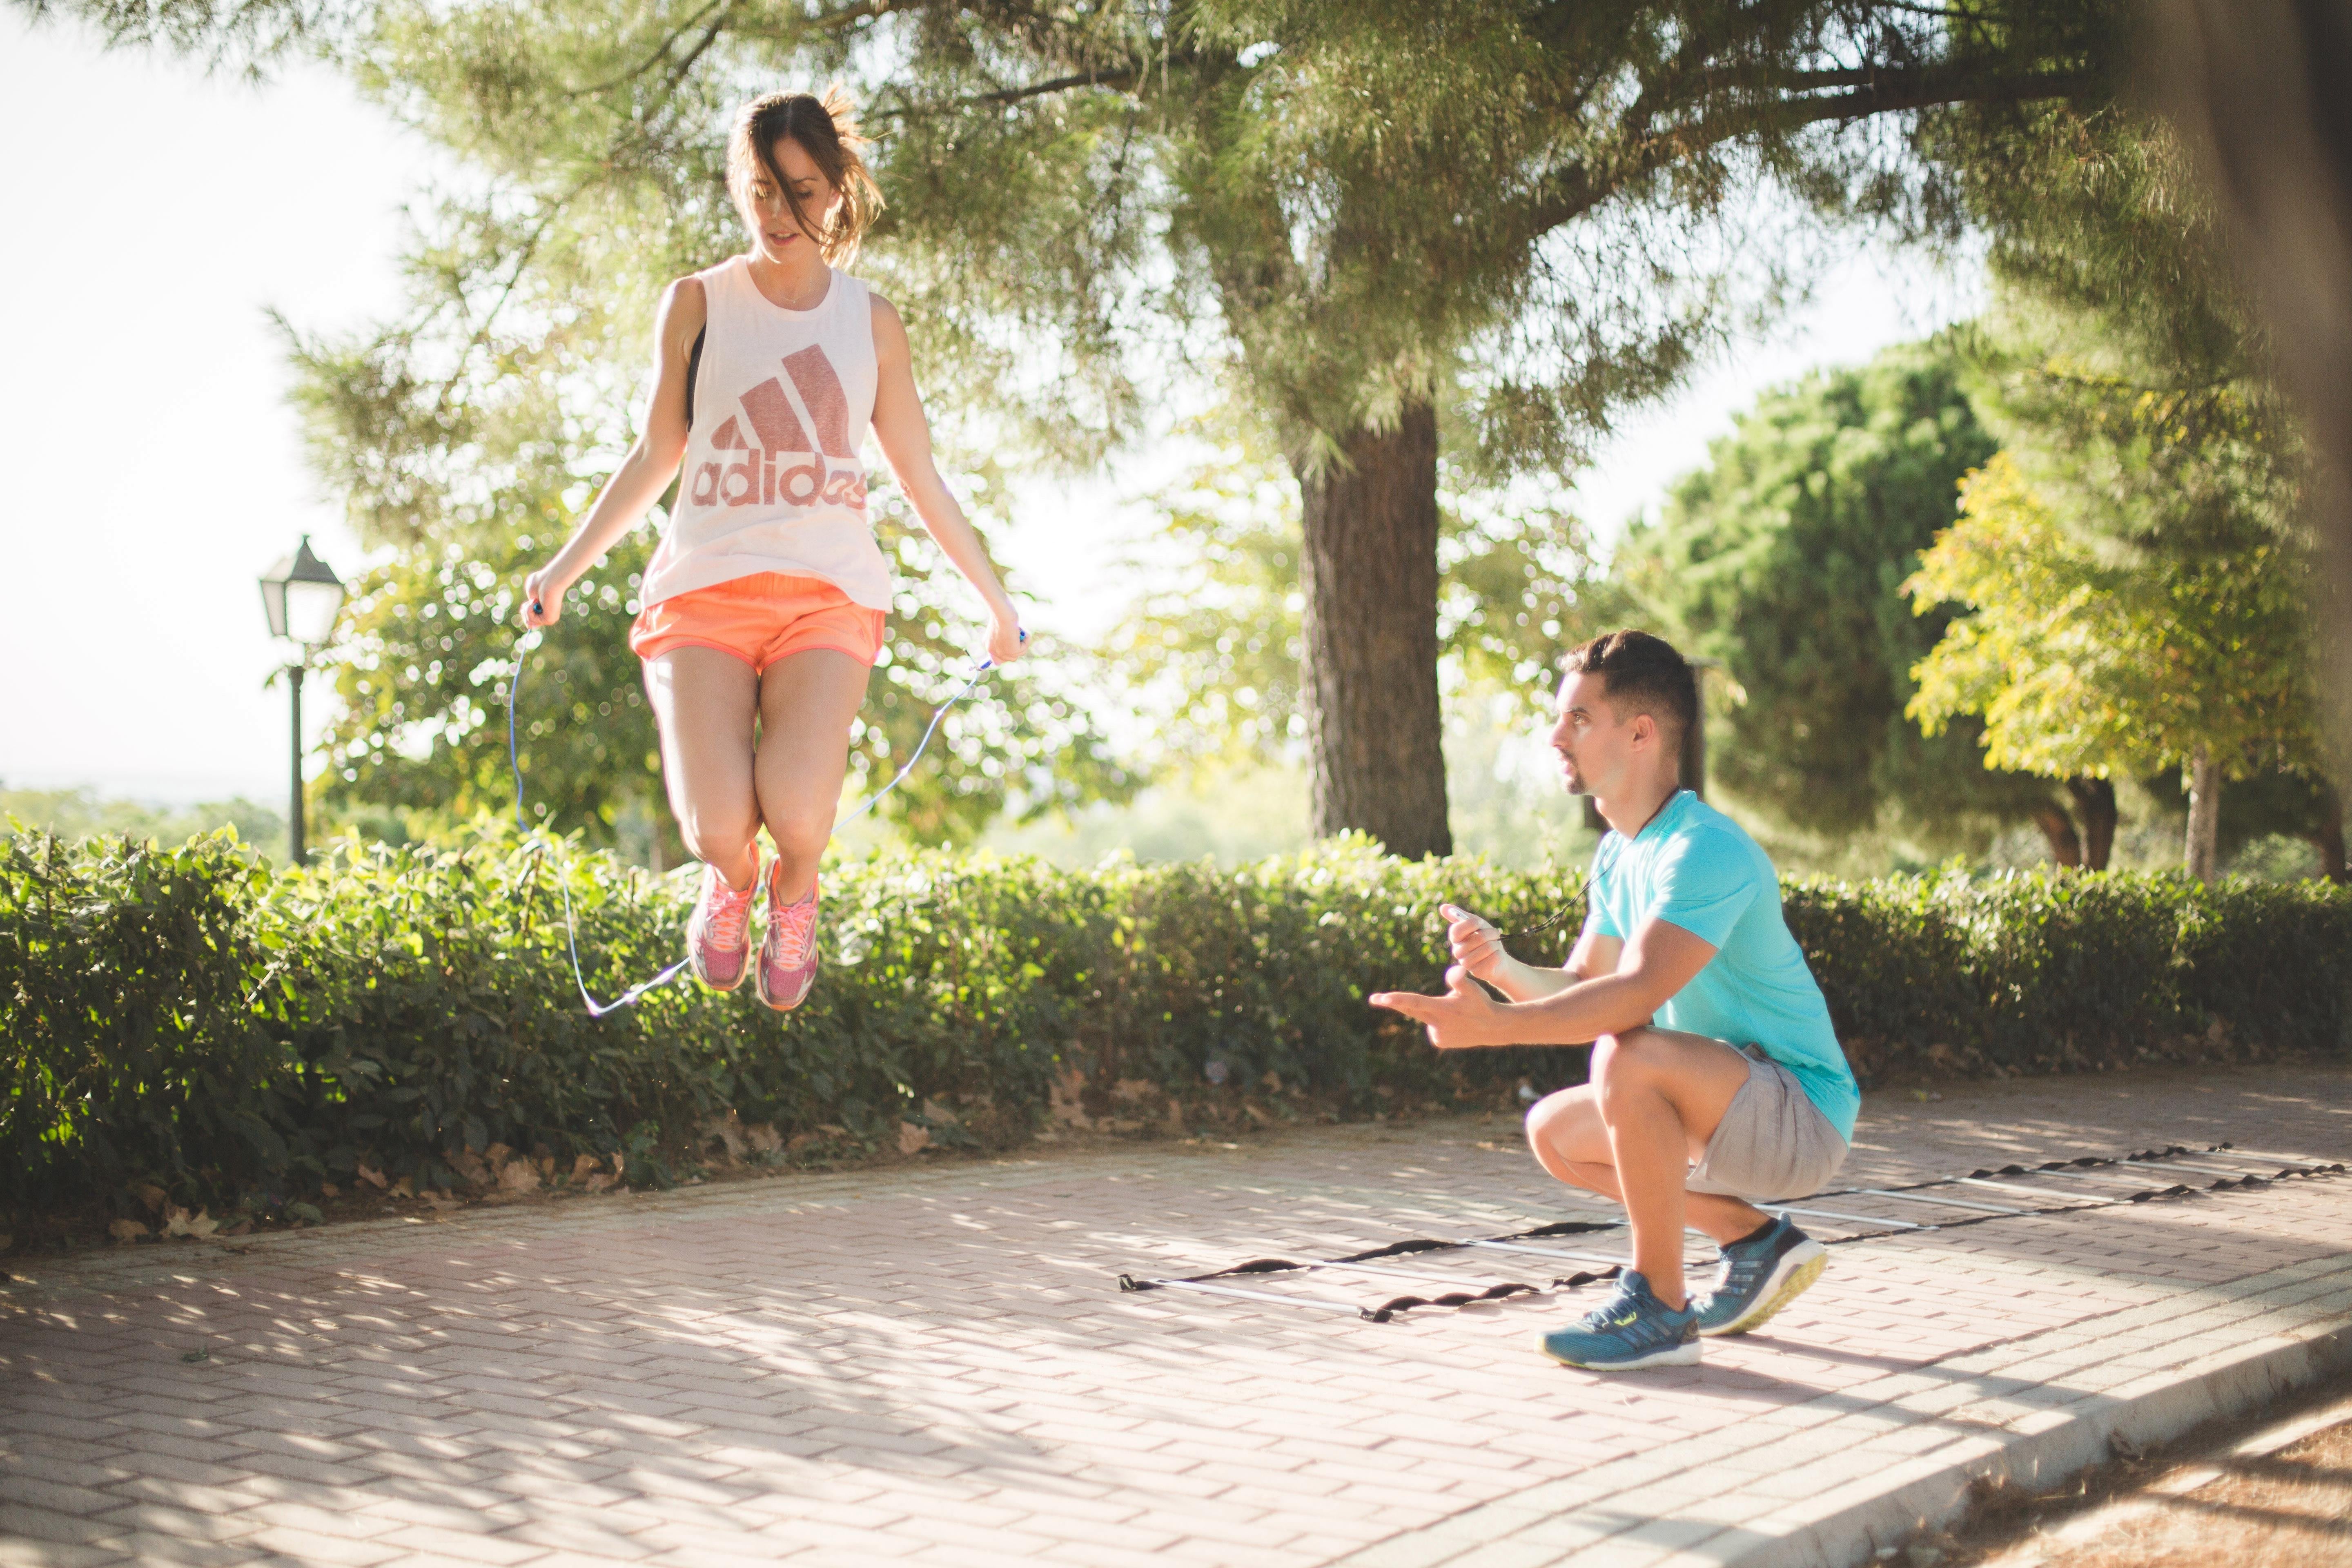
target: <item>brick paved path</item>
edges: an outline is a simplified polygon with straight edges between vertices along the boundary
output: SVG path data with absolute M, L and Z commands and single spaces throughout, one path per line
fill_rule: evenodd
M 1732 1560 L 1753 1542 L 1795 1540 L 1836 1507 L 2181 1373 L 2195 1353 L 2342 1321 L 2352 1303 L 2352 1178 L 1992 1224 L 1837 1247 L 1823 1283 L 1754 1338 L 1708 1342 L 1705 1365 L 1604 1379 L 1552 1366 L 1532 1341 L 1595 1291 L 1365 1322 L 1346 1315 L 1112 1289 L 1118 1270 L 1191 1272 L 1267 1253 L 1327 1256 L 1412 1236 L 1496 1234 L 1586 1212 L 1551 1189 L 1501 1118 L 1268 1135 L 1236 1150 L 1156 1144 L 890 1172 L 793 1177 L 269 1237 L 243 1256 L 190 1243 L 25 1262 L 0 1297 L 0 1563 L 601 1563 L 1480 1564 Z M 1843 1184 L 1916 1179 L 1987 1163 L 2228 1139 L 2254 1149 L 2352 1158 L 2352 1070 L 2286 1068 L 1948 1087 L 1938 1104 L 1873 1095 Z M 1431 1283 L 1542 1278 L 1541 1262 L 1452 1253 L 1416 1268 Z M 1379 1300 L 1413 1280 L 1317 1279 L 1267 1288 Z

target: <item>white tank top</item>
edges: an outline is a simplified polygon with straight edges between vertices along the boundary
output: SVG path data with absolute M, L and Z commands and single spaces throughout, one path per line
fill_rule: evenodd
M 891 605 L 890 576 L 868 521 L 861 449 L 870 422 L 877 378 L 868 290 L 861 281 L 832 269 L 824 300 L 805 311 L 783 309 L 762 297 L 750 276 L 748 258 L 740 255 L 701 273 L 708 321 L 692 395 L 689 435 L 675 507 L 642 589 L 645 605 L 740 577 L 772 571 L 829 580 L 856 603 L 886 611 Z

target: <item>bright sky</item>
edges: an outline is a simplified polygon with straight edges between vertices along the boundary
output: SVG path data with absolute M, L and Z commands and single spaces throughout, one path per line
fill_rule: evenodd
M 0 167 L 0 203 L 19 239 L 0 253 L 0 299 L 6 299 L 0 439 L 18 489 L 0 518 L 13 599 L 0 638 L 0 784 L 184 801 L 243 793 L 274 802 L 286 789 L 287 695 L 262 683 L 282 659 L 267 634 L 255 579 L 307 531 L 331 565 L 355 566 L 359 550 L 304 468 L 282 346 L 263 312 L 273 306 L 306 331 L 359 328 L 394 304 L 403 206 L 434 171 L 430 154 L 327 73 L 305 70 L 257 90 L 135 55 L 104 53 L 70 27 L 27 28 L 14 11 L 0 13 L 0 144 L 24 151 Z M 1812 302 L 1764 342 L 1743 344 L 1666 405 L 1633 416 L 1578 486 L 1580 509 L 1606 533 L 1660 496 L 1758 392 L 1822 363 L 1851 363 L 1974 310 L 1977 289 L 1911 258 L 1858 255 L 1832 270 Z M 995 548 L 1014 577 L 1040 596 L 1036 625 L 1091 634 L 1116 606 L 1100 584 L 1122 547 L 1121 500 L 1148 488 L 1113 478 L 1076 486 L 1034 486 Z M 312 684 L 311 731 L 326 693 Z M 1122 471 L 1152 472 L 1148 453 Z

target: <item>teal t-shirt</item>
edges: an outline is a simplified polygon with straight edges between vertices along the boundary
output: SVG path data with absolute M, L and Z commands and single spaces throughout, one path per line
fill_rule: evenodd
M 1677 793 L 1632 840 L 1609 831 L 1594 855 L 1586 931 L 1624 940 L 1652 917 L 1674 924 L 1717 948 L 1716 955 L 1654 1016 L 1658 1026 L 1745 1045 L 1754 1044 L 1793 1075 L 1812 1102 L 1850 1142 L 1860 1103 L 1859 1089 L 1834 1033 L 1824 998 L 1784 920 L 1777 876 L 1768 856 L 1745 830 L 1687 790 Z

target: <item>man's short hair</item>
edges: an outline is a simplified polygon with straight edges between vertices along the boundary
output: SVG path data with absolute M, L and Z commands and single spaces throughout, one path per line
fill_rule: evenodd
M 1625 629 L 1601 635 L 1571 650 L 1563 660 L 1565 673 L 1593 673 L 1601 676 L 1603 693 L 1621 721 L 1633 713 L 1648 713 L 1658 721 L 1669 746 L 1677 749 L 1698 721 L 1696 673 L 1683 655 L 1665 640 L 1642 630 Z

